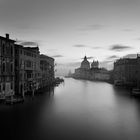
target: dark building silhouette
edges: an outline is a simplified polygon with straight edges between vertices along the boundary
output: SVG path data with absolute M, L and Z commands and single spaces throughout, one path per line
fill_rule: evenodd
M 9 34 L 6 34 L 6 37 L 1 37 L 0 35 L 0 99 L 4 99 L 7 97 L 13 97 L 13 95 L 20 95 L 24 96 L 25 93 L 30 92 L 34 93 L 37 90 L 42 87 L 48 86 L 52 84 L 54 81 L 54 59 L 48 56 L 44 55 L 40 55 L 39 49 L 38 45 L 37 47 L 25 47 L 21 45 L 19 45 L 15 43 L 17 41 L 12 40 L 9 38 Z
M 137 79 L 137 85 L 140 89 L 140 55 L 138 53 L 137 58 L 137 70 L 138 74 Z
M 140 81 L 140 58 L 137 54 L 137 58 L 126 58 L 120 59 L 115 62 L 114 63 L 114 81 L 115 85 L 119 80 L 122 84 L 122 85 L 135 86 L 139 85 Z
M 0 98 L 5 98 L 5 97 L 14 95 L 14 90 L 15 92 L 14 87 L 15 87 L 14 84 L 15 78 L 14 63 L 15 59 L 14 48 L 14 43 L 15 41 L 9 38 L 9 34 L 6 34 L 6 37 L 1 37 L 0 35 Z
M 39 88 L 39 84 L 41 80 L 40 69 L 40 55 L 39 48 L 37 47 L 24 47 L 20 45 L 15 45 L 15 55 L 16 53 L 15 62 L 15 67 L 16 79 L 15 77 L 16 94 L 22 94 L 24 97 L 24 93 L 34 90 L 37 90 Z
M 40 84 L 41 88 L 51 85 L 52 85 L 52 84 L 54 81 L 54 59 L 51 57 L 41 54 L 40 57 L 40 67 L 41 79 Z

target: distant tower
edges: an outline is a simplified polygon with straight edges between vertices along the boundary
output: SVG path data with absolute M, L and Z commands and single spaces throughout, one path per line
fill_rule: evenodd
M 94 61 L 94 59 L 91 65 L 91 68 L 99 68 L 99 62 L 98 61 Z
M 84 69 L 90 69 L 90 65 L 89 61 L 88 61 L 86 56 L 85 56 L 83 61 L 81 63 L 81 68 Z

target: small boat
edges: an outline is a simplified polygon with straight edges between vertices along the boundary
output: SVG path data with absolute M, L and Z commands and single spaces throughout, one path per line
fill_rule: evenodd
M 139 84 L 139 80 L 137 78 L 137 86 L 136 87 L 132 89 L 132 91 L 131 95 L 134 96 L 140 96 L 140 89 Z
M 133 96 L 140 96 L 140 89 L 138 88 L 133 88 L 131 94 Z
M 121 80 L 115 80 L 114 83 L 115 86 L 123 86 L 124 84 L 125 83 Z
M 5 95 L 0 95 L 0 102 L 6 101 L 5 100 Z
M 64 80 L 63 78 L 56 77 L 55 79 L 55 83 L 56 85 L 61 83 L 65 81 Z
M 24 102 L 24 98 L 8 98 L 10 99 L 6 99 L 5 102 L 6 104 L 10 104 L 23 103 Z

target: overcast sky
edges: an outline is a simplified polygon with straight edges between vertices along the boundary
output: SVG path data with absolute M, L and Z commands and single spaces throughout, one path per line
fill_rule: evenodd
M 76 67 L 75 63 L 76 64 L 80 63 L 85 54 L 90 58 L 89 61 L 92 62 L 94 58 L 95 60 L 99 60 L 101 65 L 108 67 L 114 60 L 120 57 L 124 56 L 128 54 L 134 54 L 140 52 L 140 20 L 139 16 L 140 12 L 140 0 L 0 0 L 0 35 L 3 36 L 7 33 L 9 33 L 12 39 L 16 39 L 20 41 L 27 42 L 31 45 L 36 41 L 39 45 L 41 53 L 43 53 L 54 57 L 57 63 L 61 63 L 61 65 L 66 63 Z

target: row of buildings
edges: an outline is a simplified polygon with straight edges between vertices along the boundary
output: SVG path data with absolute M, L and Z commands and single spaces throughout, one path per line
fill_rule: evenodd
M 118 59 L 118 60 L 114 62 L 114 67 L 112 71 L 109 71 L 103 68 L 99 68 L 99 62 L 97 61 L 93 61 L 90 66 L 89 60 L 88 62 L 86 55 L 84 58 L 84 59 L 81 63 L 81 64 L 80 68 L 75 69 L 75 73 L 71 75 L 73 76 L 72 77 L 81 79 L 96 80 L 112 82 L 112 83 L 124 86 L 137 87 L 139 87 L 140 89 L 140 57 L 138 54 L 136 58 L 124 58 Z
M 16 41 L 9 38 L 9 34 L 6 34 L 6 37 L 4 37 L 0 36 L 0 98 L 4 98 L 8 96 L 18 95 L 22 95 L 23 97 L 26 92 L 34 91 L 33 92 L 39 89 L 52 84 L 54 80 L 54 59 L 48 56 L 41 54 L 40 55 L 39 47 L 25 47 L 21 45 L 16 44 Z

